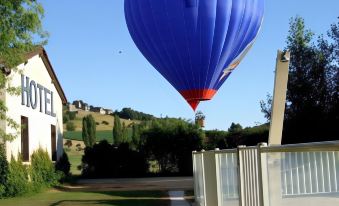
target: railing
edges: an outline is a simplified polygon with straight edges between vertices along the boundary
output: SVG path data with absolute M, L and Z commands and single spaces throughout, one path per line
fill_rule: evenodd
M 339 142 L 325 142 L 321 143 L 315 143 L 268 147 L 264 145 L 259 145 L 256 147 L 247 147 L 241 146 L 236 149 L 230 150 L 219 150 L 204 152 L 193 152 L 196 202 L 199 206 L 291 206 L 299 206 L 305 204 L 309 206 L 328 206 L 339 205 Z

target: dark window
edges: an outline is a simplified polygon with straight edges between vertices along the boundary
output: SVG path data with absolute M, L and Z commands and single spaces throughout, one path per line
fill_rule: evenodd
M 51 147 L 52 157 L 52 161 L 56 161 L 57 159 L 56 143 L 56 129 L 55 125 L 51 125 Z
M 29 129 L 28 118 L 23 116 L 21 116 L 21 152 L 22 158 L 24 162 L 28 162 L 29 160 Z

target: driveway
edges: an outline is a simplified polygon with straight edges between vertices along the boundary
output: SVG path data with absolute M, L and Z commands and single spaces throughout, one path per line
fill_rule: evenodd
M 177 190 L 193 190 L 193 177 L 157 177 L 155 178 L 132 178 L 110 179 L 80 179 L 75 185 L 66 186 L 66 188 L 74 190 L 94 190 L 117 191 L 140 190 L 164 190 L 168 191 Z

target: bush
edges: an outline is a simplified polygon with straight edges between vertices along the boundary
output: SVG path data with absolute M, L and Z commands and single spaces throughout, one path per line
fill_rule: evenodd
M 63 154 L 60 159 L 56 162 L 55 168 L 58 172 L 59 171 L 63 172 L 64 176 L 65 177 L 69 175 L 70 169 L 71 164 L 70 164 L 67 153 L 64 151 L 63 150 Z
M 20 196 L 25 194 L 29 192 L 31 188 L 31 184 L 29 181 L 28 176 L 28 172 L 27 168 L 22 162 L 21 155 L 18 155 L 18 160 L 16 160 L 12 155 L 11 160 L 9 164 L 9 171 L 7 179 L 6 190 L 6 196 L 11 197 Z
M 72 112 L 68 111 L 67 114 L 68 115 L 70 120 L 75 120 L 77 112 L 75 111 L 76 112 Z
M 109 124 L 108 122 L 104 120 L 103 122 L 102 120 L 102 124 L 106 125 L 110 125 Z
M 5 148 L 3 144 L 0 144 L 0 198 L 4 196 L 5 194 L 5 187 L 7 180 L 8 172 L 9 172 L 8 168 L 8 164 L 6 155 Z
M 76 126 L 75 125 L 73 122 L 67 122 L 66 127 L 67 131 L 75 131 Z
M 148 163 L 146 157 L 142 152 L 134 151 L 130 149 L 128 143 L 122 143 L 117 147 L 113 146 L 105 140 L 91 147 L 85 147 L 85 153 L 82 159 L 82 175 L 88 177 L 96 178 L 119 177 L 138 177 L 143 176 L 147 173 L 148 169 Z
M 64 145 L 65 146 L 67 146 L 69 148 L 73 145 L 72 140 L 67 140 Z
M 69 115 L 67 114 L 63 114 L 63 123 L 65 123 L 69 122 Z
M 47 151 L 46 151 L 41 148 L 37 149 L 39 150 L 34 151 L 32 155 L 31 156 L 31 169 L 30 167 L 31 177 L 34 188 L 35 191 L 39 191 L 44 188 L 54 186 L 58 184 L 58 180 L 60 179 L 62 175 L 56 171 Z

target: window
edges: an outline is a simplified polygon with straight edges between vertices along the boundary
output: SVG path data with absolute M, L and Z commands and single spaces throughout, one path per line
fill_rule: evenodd
M 52 161 L 56 161 L 57 159 L 56 143 L 56 129 L 55 125 L 51 125 L 51 149 L 52 157 Z
M 21 151 L 22 159 L 24 162 L 28 162 L 29 160 L 29 129 L 28 118 L 23 116 L 21 116 Z

